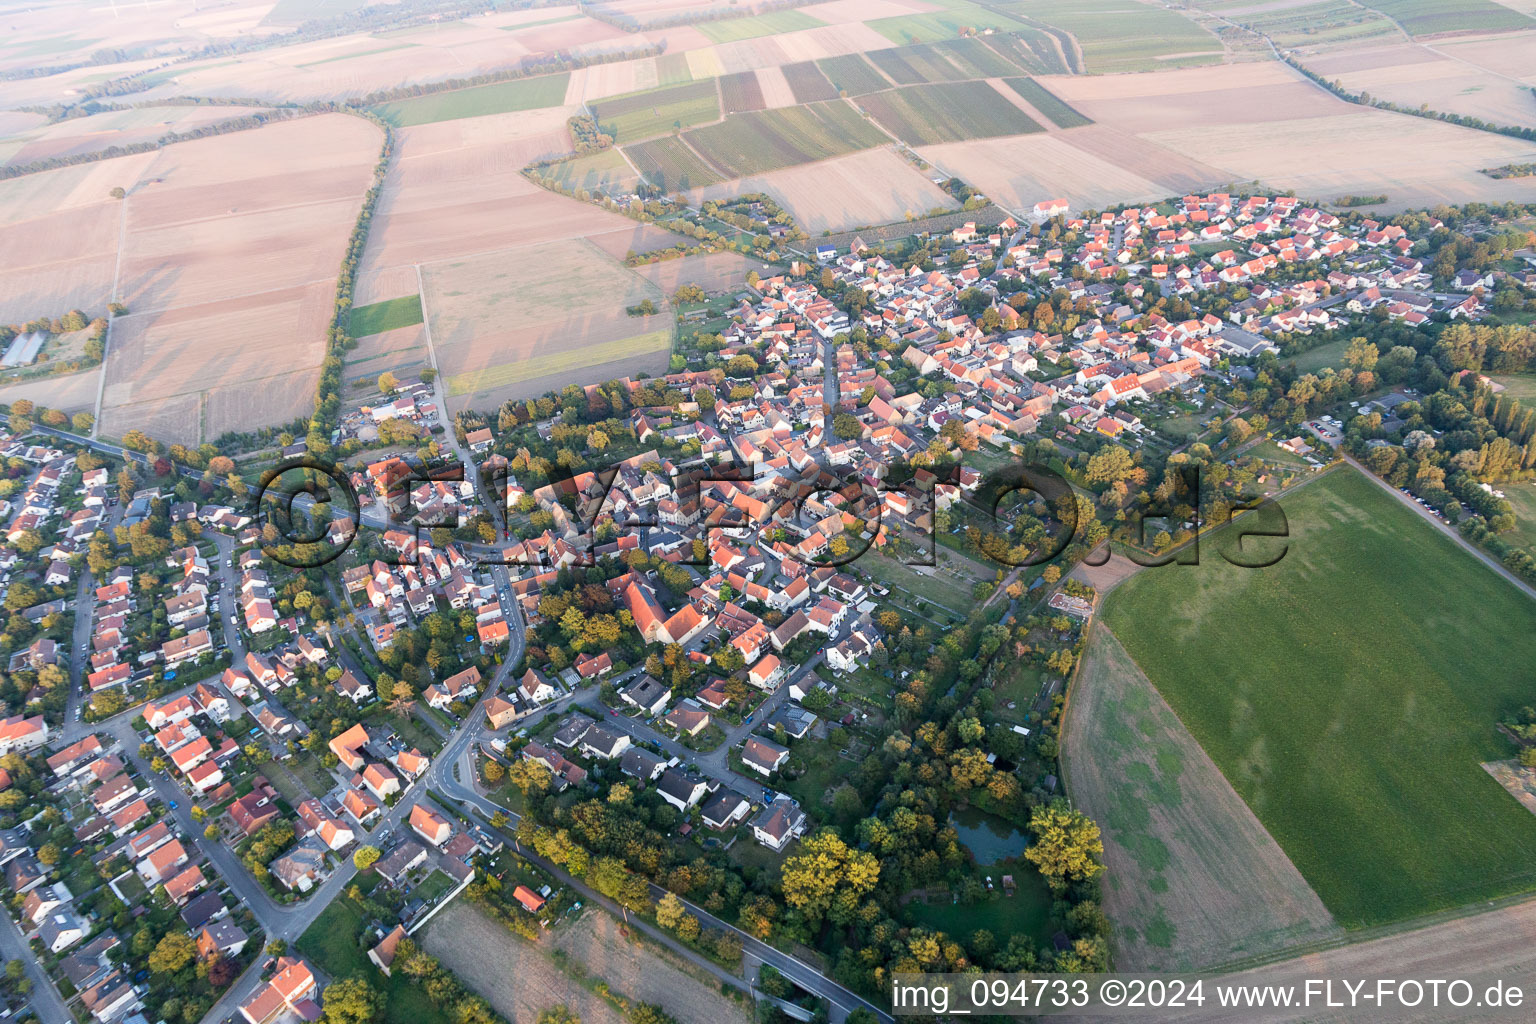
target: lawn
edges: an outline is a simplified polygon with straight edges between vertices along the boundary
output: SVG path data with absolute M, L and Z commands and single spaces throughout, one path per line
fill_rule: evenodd
M 434 870 L 423 882 L 412 891 L 411 895 L 422 900 L 429 905 L 434 903 L 446 893 L 452 889 L 455 884 L 451 878 L 440 870 Z
M 1149 570 L 1131 578 L 1109 597 L 1104 620 L 1340 922 L 1349 928 L 1381 923 L 1536 888 L 1536 820 L 1479 767 L 1481 762 L 1507 756 L 1507 744 L 1492 727 L 1500 716 L 1530 701 L 1530 666 L 1536 663 L 1536 606 L 1363 476 L 1342 468 L 1282 499 L 1291 532 L 1286 556 L 1269 569 L 1241 569 L 1209 555 L 1199 566 Z
M 1043 127 L 1001 95 L 986 81 L 929 84 L 892 90 L 863 97 L 860 102 L 871 115 L 891 132 L 910 144 L 922 145 L 998 136 L 1023 134 L 1044 131 Z
M 946 899 L 930 903 L 915 900 L 905 905 L 902 916 L 908 923 L 942 931 L 955 939 L 965 940 L 977 929 L 990 930 L 999 946 L 1005 945 L 1012 935 L 1023 934 L 1043 945 L 1051 935 L 1050 916 L 1053 898 L 1043 876 L 1027 861 L 1013 860 L 975 870 L 979 880 L 990 874 L 996 888 L 980 902 L 973 904 L 953 903 Z M 1016 893 L 1010 897 L 1003 894 L 1001 880 L 1002 874 L 1011 874 L 1016 882 Z
M 714 43 L 726 43 L 789 32 L 826 26 L 825 22 L 799 10 L 786 10 L 756 16 L 701 22 L 694 27 Z
M 360 908 L 348 896 L 340 895 L 328 906 L 297 941 L 298 950 L 315 961 L 324 973 L 335 979 L 358 976 L 367 980 L 374 989 L 385 993 L 387 1000 L 382 1018 L 383 1024 L 448 1024 L 449 1018 L 428 999 L 424 990 L 401 972 L 386 979 L 367 958 L 366 949 L 359 944 L 365 925 Z
M 1502 536 L 1503 541 L 1513 547 L 1521 548 L 1536 556 L 1536 484 L 1529 482 L 1511 482 L 1498 486 L 1512 505 L 1517 524 L 1515 530 Z
M 603 130 L 620 142 L 630 142 L 667 134 L 675 129 L 717 120 L 720 116 L 719 96 L 716 83 L 712 79 L 602 99 L 588 106 Z
M 868 553 L 854 563 L 856 568 L 876 581 L 901 592 L 904 604 L 925 601 L 939 605 L 961 616 L 967 614 L 974 602 L 973 581 L 959 579 L 935 566 L 909 566 L 882 554 Z
M 1515 374 L 1513 375 L 1490 375 L 1492 380 L 1502 385 L 1505 389 L 1500 395 L 1526 403 L 1536 402 L 1536 374 Z
M 433 94 L 382 104 L 374 108 L 377 114 L 396 127 L 407 127 L 420 124 L 556 106 L 563 104 L 569 77 L 568 71 L 559 74 L 535 77 Z
M 349 331 L 354 338 L 361 338 L 391 330 L 423 323 L 423 315 L 419 293 L 353 308 L 350 315 Z
M 1344 366 L 1344 357 L 1348 344 L 1348 340 L 1342 338 L 1301 353 L 1295 356 L 1281 357 L 1283 361 L 1294 362 L 1298 371 L 1302 373 L 1315 373 L 1325 368 L 1340 368 Z
M 993 713 L 997 718 L 1018 724 L 1024 724 L 1041 687 L 1042 679 L 1040 668 L 1014 661 L 1006 667 L 994 687 L 995 698 Z M 1012 701 L 1016 706 L 1010 709 L 1006 706 Z

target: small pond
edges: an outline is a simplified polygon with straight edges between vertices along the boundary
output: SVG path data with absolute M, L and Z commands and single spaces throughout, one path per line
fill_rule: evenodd
M 973 854 L 978 865 L 992 865 L 1021 856 L 1029 844 L 1028 836 L 1007 820 L 972 807 L 968 807 L 951 813 L 949 820 L 958 833 L 960 840 Z

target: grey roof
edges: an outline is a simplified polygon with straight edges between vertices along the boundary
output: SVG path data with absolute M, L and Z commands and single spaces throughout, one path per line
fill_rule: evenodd
M 701 804 L 701 813 L 706 823 L 717 826 L 725 822 L 747 802 L 746 798 L 733 790 L 722 787 Z
M 626 774 L 649 781 L 655 778 L 656 774 L 665 763 L 665 759 L 658 755 L 638 746 L 631 746 L 625 750 L 620 760 L 620 769 Z

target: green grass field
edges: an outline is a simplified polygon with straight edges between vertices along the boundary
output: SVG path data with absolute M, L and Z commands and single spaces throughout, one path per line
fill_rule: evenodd
M 1536 19 L 1489 0 L 1363 0 L 1364 5 L 1380 11 L 1397 21 L 1413 36 L 1422 36 L 1453 32 L 1461 33 L 1498 31 L 1536 28 Z
M 935 5 L 941 7 L 941 11 L 871 20 L 867 25 L 898 44 L 928 42 L 959 37 L 962 27 L 977 30 L 988 28 L 1000 31 L 1011 31 L 1021 27 L 1020 22 L 1004 13 L 963 0 L 935 0 Z
M 1298 370 L 1304 373 L 1314 373 L 1327 367 L 1340 368 L 1344 365 L 1344 357 L 1348 343 L 1347 339 L 1340 339 L 1290 357 L 1282 357 L 1283 361 L 1294 362 Z
M 374 108 L 377 114 L 397 128 L 421 124 L 556 106 L 563 104 L 569 77 L 568 71 L 557 74 L 523 79 L 428 95 L 382 104 Z
M 419 294 L 415 294 L 358 307 L 354 307 L 350 314 L 349 331 L 353 337 L 360 338 L 390 330 L 422 323 L 423 313 Z
M 889 139 L 842 100 L 734 114 L 722 122 L 693 129 L 685 136 L 697 151 L 710 154 L 710 160 L 732 178 L 826 158 L 877 146 Z
M 749 17 L 700 22 L 694 27 L 714 43 L 725 43 L 826 26 L 825 22 L 799 10 L 787 10 Z
M 718 182 L 722 177 L 690 149 L 680 138 L 661 137 L 625 147 L 626 153 L 650 183 L 664 190 L 684 190 Z
M 1509 545 L 1523 549 L 1536 557 L 1536 482 L 1505 483 L 1497 488 L 1503 492 L 1513 508 L 1517 524 L 1515 530 L 1500 537 Z
M 1045 129 L 984 81 L 941 83 L 896 89 L 863 97 L 860 102 L 877 121 L 904 141 L 918 145 L 1039 132 Z
M 860 53 L 835 57 L 825 58 L 816 62 L 817 67 L 825 74 L 834 87 L 850 96 L 859 96 L 889 88 L 890 84 Z
M 1119 0 L 1013 0 L 1003 9 L 1031 21 L 1071 33 L 1080 45 L 1088 73 L 1152 70 L 1181 66 L 1188 58 L 1177 60 L 1158 59 L 1174 55 L 1207 54 L 1206 61 L 1222 53 L 1222 44 L 1216 37 L 1176 11 Z
M 1481 769 L 1480 762 L 1508 756 L 1508 747 L 1492 726 L 1501 715 L 1531 701 L 1531 666 L 1536 663 L 1536 605 L 1362 475 L 1342 468 L 1283 499 L 1291 530 L 1286 557 L 1268 569 L 1238 569 L 1216 556 L 1220 535 L 1208 542 L 1200 566 L 1150 569 L 1125 582 L 1107 599 L 1106 622 L 1342 925 L 1357 928 L 1536 888 L 1536 820 Z
M 1526 403 L 1536 402 L 1536 374 L 1515 374 L 1511 375 L 1490 375 L 1492 380 L 1504 386 L 1505 390 L 1502 394 L 1507 397 Z
M 1027 102 L 1061 128 L 1078 127 L 1094 123 L 1091 120 L 1031 78 L 1009 78 L 1004 81 Z
M 720 118 L 719 98 L 716 84 L 712 79 L 602 99 L 588 106 L 602 128 L 620 142 L 632 142 L 666 134 L 678 127 L 687 127 Z
M 977 877 L 992 876 L 996 887 L 986 900 L 971 905 L 942 902 L 928 903 L 910 902 L 903 909 L 902 917 L 912 924 L 942 931 L 954 938 L 963 940 L 979 929 L 989 930 L 999 943 L 1005 943 L 1014 934 L 1023 934 L 1042 944 L 1050 937 L 1050 915 L 1053 898 L 1043 877 L 1029 862 L 1020 860 L 976 870 Z M 1012 874 L 1018 886 L 1013 897 L 1002 896 L 1001 874 Z
M 687 60 L 687 53 L 677 52 L 662 55 L 656 58 L 658 81 L 661 86 L 667 86 L 686 83 L 692 81 L 692 75 Z

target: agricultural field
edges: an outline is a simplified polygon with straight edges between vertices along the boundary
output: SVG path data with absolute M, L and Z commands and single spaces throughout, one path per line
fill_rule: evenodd
M 196 443 L 232 430 L 285 422 L 311 411 L 339 267 L 381 144 L 379 128 L 361 118 L 326 114 L 179 144 L 158 151 L 128 200 L 119 294 L 132 313 L 116 321 L 106 363 L 101 430 L 113 436 L 135 425 L 168 441 Z
M 123 147 L 155 141 L 167 133 L 188 132 L 258 112 L 265 108 L 242 106 L 201 105 L 197 106 L 153 106 L 103 112 L 12 132 L 0 131 L 0 163 L 17 165 L 100 152 L 114 146 Z
M 940 9 L 929 13 L 903 15 L 870 21 L 869 26 L 893 42 L 900 44 L 929 42 L 959 37 L 962 29 L 982 30 L 988 28 L 1005 32 L 1020 28 L 1021 21 L 997 10 L 963 0 L 934 0 L 933 6 Z
M 727 114 L 765 109 L 767 104 L 755 70 L 727 75 L 719 79 L 719 87 L 723 110 Z
M 720 123 L 690 130 L 684 136 L 697 151 L 710 154 L 710 160 L 730 177 L 741 177 L 877 146 L 888 139 L 842 100 L 733 115 Z
M 717 252 L 683 257 L 635 266 L 634 272 L 654 285 L 669 296 L 683 284 L 696 284 L 711 295 L 737 292 L 744 287 L 747 274 L 753 270 L 764 272 L 766 265 L 734 252 Z
M 1291 530 L 1285 558 L 1268 570 L 1246 570 L 1209 557 L 1196 569 L 1146 570 L 1116 589 L 1107 599 L 1104 621 L 1341 924 L 1350 928 L 1382 923 L 1529 890 L 1536 884 L 1536 820 L 1479 766 L 1507 755 L 1507 745 L 1491 724 L 1529 700 L 1529 667 L 1536 658 L 1536 610 L 1527 599 L 1363 475 L 1341 468 L 1282 499 Z M 1467 637 L 1500 637 L 1500 643 L 1465 643 Z
M 1005 79 L 1007 85 L 1059 128 L 1069 128 L 1085 126 L 1093 122 L 1052 93 L 1034 79 L 1017 77 Z
M 1306 59 L 1309 67 L 1319 73 L 1339 80 L 1345 87 L 1413 109 L 1426 103 L 1431 109 L 1475 117 L 1499 124 L 1536 127 L 1536 105 L 1530 92 L 1536 76 L 1524 83 L 1496 69 L 1506 55 L 1517 50 L 1529 51 L 1534 37 L 1518 36 L 1445 47 L 1437 43 L 1434 52 L 1416 44 L 1398 43 L 1394 45 L 1330 52 Z
M 1213 61 L 1219 59 L 1224 51 L 1220 40 L 1191 20 L 1171 9 L 1120 0 L 1013 0 L 1001 6 L 1004 10 L 1035 23 L 1069 32 L 1077 42 L 1087 73 L 1102 73 L 1156 70 L 1191 61 Z
M 765 192 L 790 213 L 804 230 L 813 235 L 826 231 L 840 231 L 903 220 L 908 214 L 921 215 L 935 209 L 956 209 L 958 203 L 891 148 L 884 146 L 807 165 L 787 168 L 735 180 L 696 191 L 693 197 L 721 199 L 747 193 Z
M 996 34 L 984 40 L 985 45 L 1006 59 L 1028 72 L 1043 74 L 1069 74 L 1074 63 L 1069 38 L 1065 47 L 1059 38 L 1043 30 L 1025 28 L 1004 34 Z
M 962 77 L 979 78 L 1015 75 L 1019 69 L 1013 62 L 992 49 L 980 39 L 972 37 L 958 39 L 948 40 L 933 44 L 930 49 L 946 58 L 963 72 Z
M 797 102 L 804 103 L 821 100 L 831 100 L 837 98 L 837 89 L 814 61 L 804 61 L 793 64 L 785 65 L 780 69 L 792 89 Z
M 909 85 L 922 83 L 926 81 L 924 74 L 908 61 L 906 56 L 909 51 L 904 48 L 892 48 L 868 52 L 865 56 L 887 77 L 898 85 Z
M 589 110 L 603 130 L 622 143 L 642 140 L 669 133 L 676 129 L 717 120 L 720 116 L 719 92 L 713 79 L 623 96 L 607 98 L 589 106 Z
M 425 947 L 485 998 L 509 1021 L 532 1021 L 544 1010 L 563 1003 L 586 1024 L 624 1024 L 625 1016 L 560 967 L 552 955 L 556 950 L 571 964 L 580 965 L 588 979 L 603 981 L 618 996 L 659 1005 L 678 1020 L 746 1024 L 752 1018 L 740 1004 L 722 994 L 714 979 L 703 985 L 690 968 L 625 935 L 615 921 L 594 907 L 575 920 L 554 929 L 537 943 L 527 943 L 461 899 L 443 910 L 418 936 Z
M 508 398 L 536 396 L 575 380 L 598 380 L 666 369 L 673 333 L 669 306 L 662 291 L 585 239 L 570 239 L 423 266 L 424 309 L 452 410 L 493 407 Z M 660 312 L 650 317 L 629 316 L 625 309 L 649 298 Z
M 1116 964 L 1127 970 L 1189 970 L 1261 954 L 1339 933 L 1326 907 L 1106 627 L 1095 625 L 1074 687 L 1062 733 L 1063 774 L 1068 794 L 1103 830 L 1107 871 L 1103 906 L 1115 925 Z
M 624 150 L 632 162 L 652 185 L 668 191 L 686 190 L 712 184 L 721 180 L 721 174 L 704 161 L 681 138 L 665 136 L 627 146 Z
M 786 10 L 756 16 L 701 22 L 694 27 L 713 43 L 727 43 L 825 26 L 825 22 L 805 12 L 797 10 Z
M 1274 6 L 1245 7 L 1240 10 L 1216 11 L 1223 17 L 1270 38 L 1276 45 L 1284 47 L 1335 45 L 1375 37 L 1382 40 L 1403 38 L 1390 20 L 1368 7 L 1343 0 L 1305 0 L 1299 3 Z
M 659 86 L 666 86 L 686 83 L 692 80 L 686 53 L 668 53 L 656 58 L 656 67 Z
M 843 56 L 828 58 L 814 62 L 836 89 L 855 97 L 889 88 L 891 83 L 884 77 L 860 54 L 850 54 Z
M 917 71 L 922 82 L 958 81 L 971 78 L 975 76 L 945 58 L 936 46 L 920 44 L 901 49 L 901 54 L 909 65 Z
M 934 84 L 898 89 L 863 97 L 860 102 L 873 117 L 892 133 L 912 145 L 930 145 L 971 139 L 1041 132 L 1045 129 L 985 82 L 935 83 Z
M 373 109 L 384 119 L 398 128 L 435 122 L 559 106 L 564 103 L 570 73 L 560 73 L 428 95 L 382 104 Z
M 1416 37 L 1455 33 L 1493 32 L 1536 28 L 1536 21 L 1527 15 L 1491 0 L 1368 0 L 1364 5 L 1380 11 L 1400 24 L 1404 30 Z
M 351 309 L 348 332 L 355 339 L 423 323 L 423 314 L 419 295 L 414 294 Z

